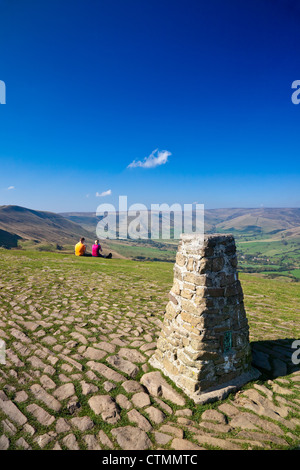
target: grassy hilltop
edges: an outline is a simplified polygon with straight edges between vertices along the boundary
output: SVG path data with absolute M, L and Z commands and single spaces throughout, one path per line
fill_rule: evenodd
M 0 338 L 6 341 L 8 364 L 0 366 L 0 449 L 115 449 L 138 448 L 190 450 L 205 449 L 291 449 L 299 447 L 300 411 L 299 372 L 287 373 L 284 378 L 262 379 L 246 385 L 241 393 L 229 397 L 223 402 L 197 406 L 168 380 L 174 390 L 184 401 L 180 404 L 164 397 L 156 397 L 143 392 L 140 382 L 143 374 L 153 370 L 148 364 L 148 359 L 154 352 L 173 279 L 173 265 L 165 262 L 139 262 L 135 260 L 78 258 L 71 254 L 0 249 Z M 299 323 L 300 301 L 299 284 L 282 279 L 267 279 L 251 274 L 240 274 L 250 328 L 250 340 L 265 351 L 267 339 L 282 360 L 282 351 L 287 354 L 286 360 L 290 361 L 291 354 L 290 341 L 300 337 Z M 90 405 L 92 397 L 106 404 L 99 412 Z M 108 404 L 116 411 L 116 415 L 105 408 Z M 259 407 L 252 400 L 259 400 Z
M 259 273 L 268 277 L 284 277 L 295 280 L 300 279 L 300 209 L 277 208 L 262 208 L 258 209 L 223 209 L 205 210 L 205 232 L 210 233 L 232 233 L 236 239 L 239 267 L 242 272 Z M 96 227 L 100 219 L 93 213 L 71 213 L 57 214 L 49 212 L 37 211 L 17 206 L 0 206 L 0 246 L 30 250 L 35 249 L 39 251 L 62 251 L 68 253 L 73 253 L 75 244 L 80 236 L 85 236 L 89 251 L 96 236 Z M 124 258 L 142 261 L 163 261 L 174 262 L 178 243 L 176 239 L 149 239 L 149 213 L 140 213 L 140 231 L 141 239 L 135 240 L 131 239 L 123 240 L 106 239 L 101 243 L 106 252 L 111 251 L 114 258 Z M 162 214 L 157 213 L 153 215 L 156 223 L 160 220 L 169 224 L 169 217 L 166 213 Z M 171 231 L 175 229 L 177 219 L 171 220 Z M 132 216 L 128 220 L 129 224 L 136 218 Z
M 57 281 L 58 302 L 62 304 L 64 299 L 71 298 L 68 278 L 78 275 L 78 293 L 87 300 L 87 305 L 93 302 L 92 295 L 90 301 L 86 296 L 85 289 L 90 290 L 90 286 L 101 288 L 101 275 L 109 276 L 110 282 L 107 292 L 103 292 L 104 299 L 113 293 L 118 301 L 118 309 L 124 308 L 137 310 L 143 306 L 153 315 L 163 320 L 164 309 L 168 299 L 168 294 L 173 282 L 173 264 L 168 262 L 161 262 L 146 261 L 142 263 L 134 260 L 124 259 L 113 259 L 109 260 L 88 258 L 78 258 L 71 254 L 51 253 L 32 251 L 8 251 L 0 248 L 1 266 L 7 282 L 9 278 L 13 286 L 17 284 L 21 291 L 27 281 L 27 275 L 31 278 L 32 291 L 26 294 L 34 299 L 34 291 L 47 282 L 48 270 L 55 274 L 51 286 Z M 299 317 L 300 313 L 300 293 L 299 284 L 282 277 L 278 279 L 270 279 L 254 274 L 240 273 L 239 277 L 242 283 L 245 299 L 245 305 L 253 339 L 263 339 L 267 334 L 268 338 L 295 337 L 300 335 Z M 128 291 L 129 287 L 136 294 L 132 297 L 123 294 Z M 47 305 L 47 291 L 43 299 Z
M 276 208 L 238 209 L 217 209 L 205 210 L 205 233 L 232 233 L 236 239 L 240 270 L 247 272 L 261 273 L 269 277 L 284 276 L 295 280 L 300 279 L 300 208 Z M 110 248 L 126 258 L 140 260 L 167 261 L 174 262 L 177 248 L 178 240 L 147 239 L 148 234 L 146 228 L 148 221 L 148 213 L 140 215 L 142 222 L 142 240 L 108 240 L 107 242 Z M 79 224 L 86 229 L 94 233 L 98 220 L 94 213 L 66 213 L 62 215 L 71 221 Z

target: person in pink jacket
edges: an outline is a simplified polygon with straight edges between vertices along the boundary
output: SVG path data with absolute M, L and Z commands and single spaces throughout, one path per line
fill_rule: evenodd
M 99 242 L 99 240 L 95 240 L 95 242 L 93 246 L 92 247 L 92 256 L 94 257 L 106 257 L 101 253 L 103 253 L 102 247 L 101 246 Z M 112 254 L 110 252 L 109 255 L 105 258 L 111 258 L 112 256 Z
M 97 257 L 103 257 L 102 252 L 103 251 L 101 246 L 99 242 L 99 240 L 95 240 L 95 242 L 92 247 L 92 256 Z

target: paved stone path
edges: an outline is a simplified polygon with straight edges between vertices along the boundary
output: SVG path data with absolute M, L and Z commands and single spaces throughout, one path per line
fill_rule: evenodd
M 214 449 L 286 449 L 299 447 L 300 411 L 300 370 L 289 369 L 290 359 L 290 343 L 282 341 L 271 345 L 256 345 L 256 362 L 263 362 L 264 372 L 270 374 L 222 402 L 195 407 L 189 399 L 148 365 L 148 359 L 154 352 L 169 289 L 154 280 L 145 281 L 147 274 L 140 278 L 125 269 L 114 276 L 101 272 L 101 263 L 98 272 L 81 270 L 67 258 L 59 262 L 52 259 L 30 260 L 25 257 L 9 267 L 0 253 L 1 276 L 0 285 L 0 338 L 6 342 L 6 365 L 0 365 L 0 450 L 13 449 L 91 449 L 164 449 L 187 450 Z M 275 370 L 271 350 L 277 352 L 277 370 Z M 280 378 L 277 373 L 281 371 L 285 372 Z

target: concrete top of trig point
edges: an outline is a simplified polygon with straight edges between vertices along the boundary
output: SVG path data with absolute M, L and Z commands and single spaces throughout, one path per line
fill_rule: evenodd
M 227 247 L 231 250 L 232 248 L 235 252 L 235 242 L 234 238 L 232 234 L 223 234 L 219 233 L 215 234 L 188 233 L 183 233 L 185 234 L 181 234 L 180 239 L 178 250 L 182 253 L 187 255 L 189 254 L 199 256 L 203 254 L 203 250 L 210 249 L 216 250 L 218 246 L 218 251 L 214 254 L 215 257 L 217 252 L 222 251 Z

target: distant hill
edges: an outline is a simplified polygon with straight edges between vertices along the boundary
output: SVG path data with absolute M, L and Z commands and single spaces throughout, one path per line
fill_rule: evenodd
M 96 226 L 98 222 L 99 219 L 96 217 L 95 212 L 67 212 L 59 214 L 68 220 L 80 225 L 86 230 L 87 230 L 93 233 L 93 236 L 96 236 Z
M 261 232 L 266 234 L 270 234 L 289 229 L 300 227 L 300 208 L 253 208 L 249 209 L 214 209 L 205 211 L 205 217 L 206 231 L 215 229 L 223 231 L 231 231 L 231 230 L 243 232 Z
M 211 209 L 205 210 L 205 232 L 231 232 L 243 235 L 247 234 L 252 235 L 256 235 L 260 234 L 274 236 L 280 232 L 286 237 L 295 237 L 297 231 L 299 234 L 300 226 L 300 208 L 232 208 L 228 209 Z M 98 221 L 95 213 L 73 212 L 63 213 L 61 215 L 71 221 L 78 223 L 86 229 L 94 232 Z M 143 226 L 146 226 L 148 221 L 148 215 L 146 211 L 142 216 Z M 141 233 L 144 236 L 146 232 Z
M 296 208 L 233 208 L 229 209 L 215 209 L 205 210 L 205 233 L 223 232 L 231 233 L 235 236 L 237 243 L 241 268 L 261 272 L 267 269 L 282 272 L 290 272 L 296 277 L 300 266 L 300 209 Z M 35 248 L 39 250 L 71 249 L 81 236 L 85 236 L 89 249 L 96 236 L 96 227 L 100 219 L 95 213 L 73 212 L 59 214 L 43 211 L 38 211 L 18 206 L 0 206 L 0 245 L 9 248 L 20 246 L 24 248 Z M 140 234 L 143 240 L 105 240 L 101 243 L 106 254 L 110 250 L 114 257 L 122 257 L 140 260 L 156 260 L 174 261 L 178 242 L 177 240 L 147 239 L 148 231 L 148 212 L 140 213 Z M 153 218 L 156 222 L 168 219 L 168 213 L 155 213 Z M 181 229 L 177 223 L 175 217 L 174 228 Z M 130 224 L 136 217 L 132 217 L 129 220 Z
M 289 276 L 293 279 L 300 279 L 300 208 L 227 208 L 225 209 L 213 209 L 205 210 L 204 219 L 205 233 L 232 233 L 236 239 L 239 262 L 239 269 L 248 272 L 258 272 L 270 276 L 284 275 Z M 157 260 L 174 262 L 178 243 L 176 239 L 148 239 L 148 211 L 140 213 L 139 219 L 141 240 L 127 239 L 107 240 L 110 250 L 114 250 L 127 258 L 138 260 L 150 261 Z M 82 213 L 78 212 L 61 214 L 70 220 L 79 223 L 86 229 L 95 232 L 97 224 L 100 219 L 95 213 Z M 154 213 L 153 220 L 163 222 L 169 219 L 168 213 Z M 135 217 L 131 217 L 128 221 L 130 225 Z M 187 221 L 191 223 L 191 217 L 187 216 Z M 174 218 L 174 231 L 176 227 L 176 218 Z M 181 232 L 181 224 L 177 231 Z M 111 235 L 108 230 L 107 235 Z
M 93 235 L 78 224 L 67 219 L 58 214 L 50 212 L 38 211 L 18 206 L 0 206 L 0 246 L 11 247 L 17 246 L 17 240 L 29 240 L 38 243 L 63 245 L 76 243 L 81 235 L 88 239 L 86 240 L 91 240 Z
M 0 229 L 0 246 L 7 248 L 17 247 L 18 245 L 18 240 L 20 240 L 22 238 L 17 235 Z

